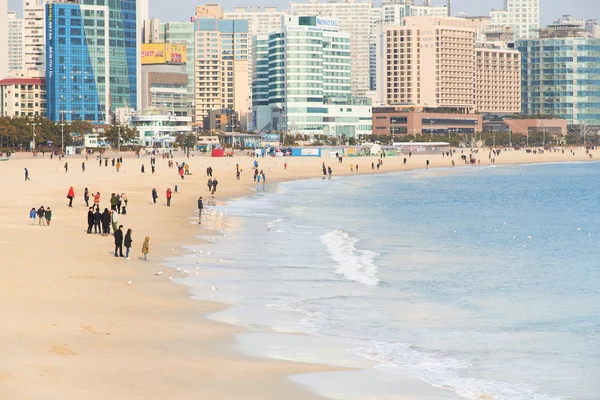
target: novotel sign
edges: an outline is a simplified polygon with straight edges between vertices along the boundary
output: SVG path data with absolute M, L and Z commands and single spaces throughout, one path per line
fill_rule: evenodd
M 326 18 L 316 17 L 316 26 L 318 27 L 329 28 L 333 28 L 337 29 L 338 27 L 338 20 L 336 19 L 330 19 Z

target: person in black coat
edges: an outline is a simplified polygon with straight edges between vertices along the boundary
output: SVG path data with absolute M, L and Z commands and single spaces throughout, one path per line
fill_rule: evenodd
M 107 207 L 104 211 L 102 214 L 102 222 L 103 234 L 101 235 L 105 236 L 110 235 L 110 231 L 111 215 Z
M 101 222 L 102 220 L 102 215 L 99 211 L 99 207 L 98 209 L 97 207 L 93 215 L 94 219 L 94 233 L 97 234 L 102 234 Z
M 114 233 L 115 245 L 115 249 L 114 256 L 117 257 L 124 257 L 122 250 L 123 244 L 123 236 L 122 225 L 119 225 L 117 230 Z
M 132 239 L 131 235 L 132 233 L 132 229 L 128 229 L 124 239 L 124 245 L 126 249 L 126 253 L 125 255 L 127 260 L 129 260 L 129 254 L 132 243 Z
M 94 225 L 94 216 L 93 207 L 90 207 L 88 213 L 87 219 L 88 225 L 87 234 L 91 234 L 92 228 Z

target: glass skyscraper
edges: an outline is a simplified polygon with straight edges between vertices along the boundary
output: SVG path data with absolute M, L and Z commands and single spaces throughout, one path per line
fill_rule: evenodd
M 566 119 L 568 124 L 579 125 L 600 125 L 600 38 L 584 37 L 554 37 L 551 32 L 548 37 L 518 41 L 517 46 L 522 58 L 522 113 L 530 115 L 543 114 L 556 116 Z
M 82 0 L 81 4 L 65 3 L 46 4 L 46 50 L 47 115 L 49 119 L 57 122 L 82 120 L 97 123 L 110 123 L 110 112 L 122 107 L 137 108 L 137 43 L 136 0 Z

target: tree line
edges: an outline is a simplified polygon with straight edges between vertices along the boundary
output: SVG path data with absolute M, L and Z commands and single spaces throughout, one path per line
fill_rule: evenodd
M 64 146 L 84 146 L 84 134 L 95 132 L 94 127 L 91 123 L 83 121 L 74 121 L 64 124 L 64 126 L 42 117 L 32 118 L 16 116 L 12 117 L 0 117 L 0 151 L 28 151 L 35 131 L 36 149 L 50 151 L 61 149 L 62 141 L 64 136 Z M 100 138 L 116 147 L 120 133 L 122 146 L 132 143 L 139 135 L 135 129 L 125 125 L 106 125 L 101 128 L 104 132 L 98 132 Z

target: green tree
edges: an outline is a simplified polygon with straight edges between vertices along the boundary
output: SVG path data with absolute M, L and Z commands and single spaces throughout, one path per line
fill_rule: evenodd
M 104 136 L 114 149 L 118 149 L 119 138 L 119 134 L 121 139 L 121 146 L 125 146 L 139 137 L 137 130 L 126 125 L 112 125 L 106 127 L 104 132 Z

